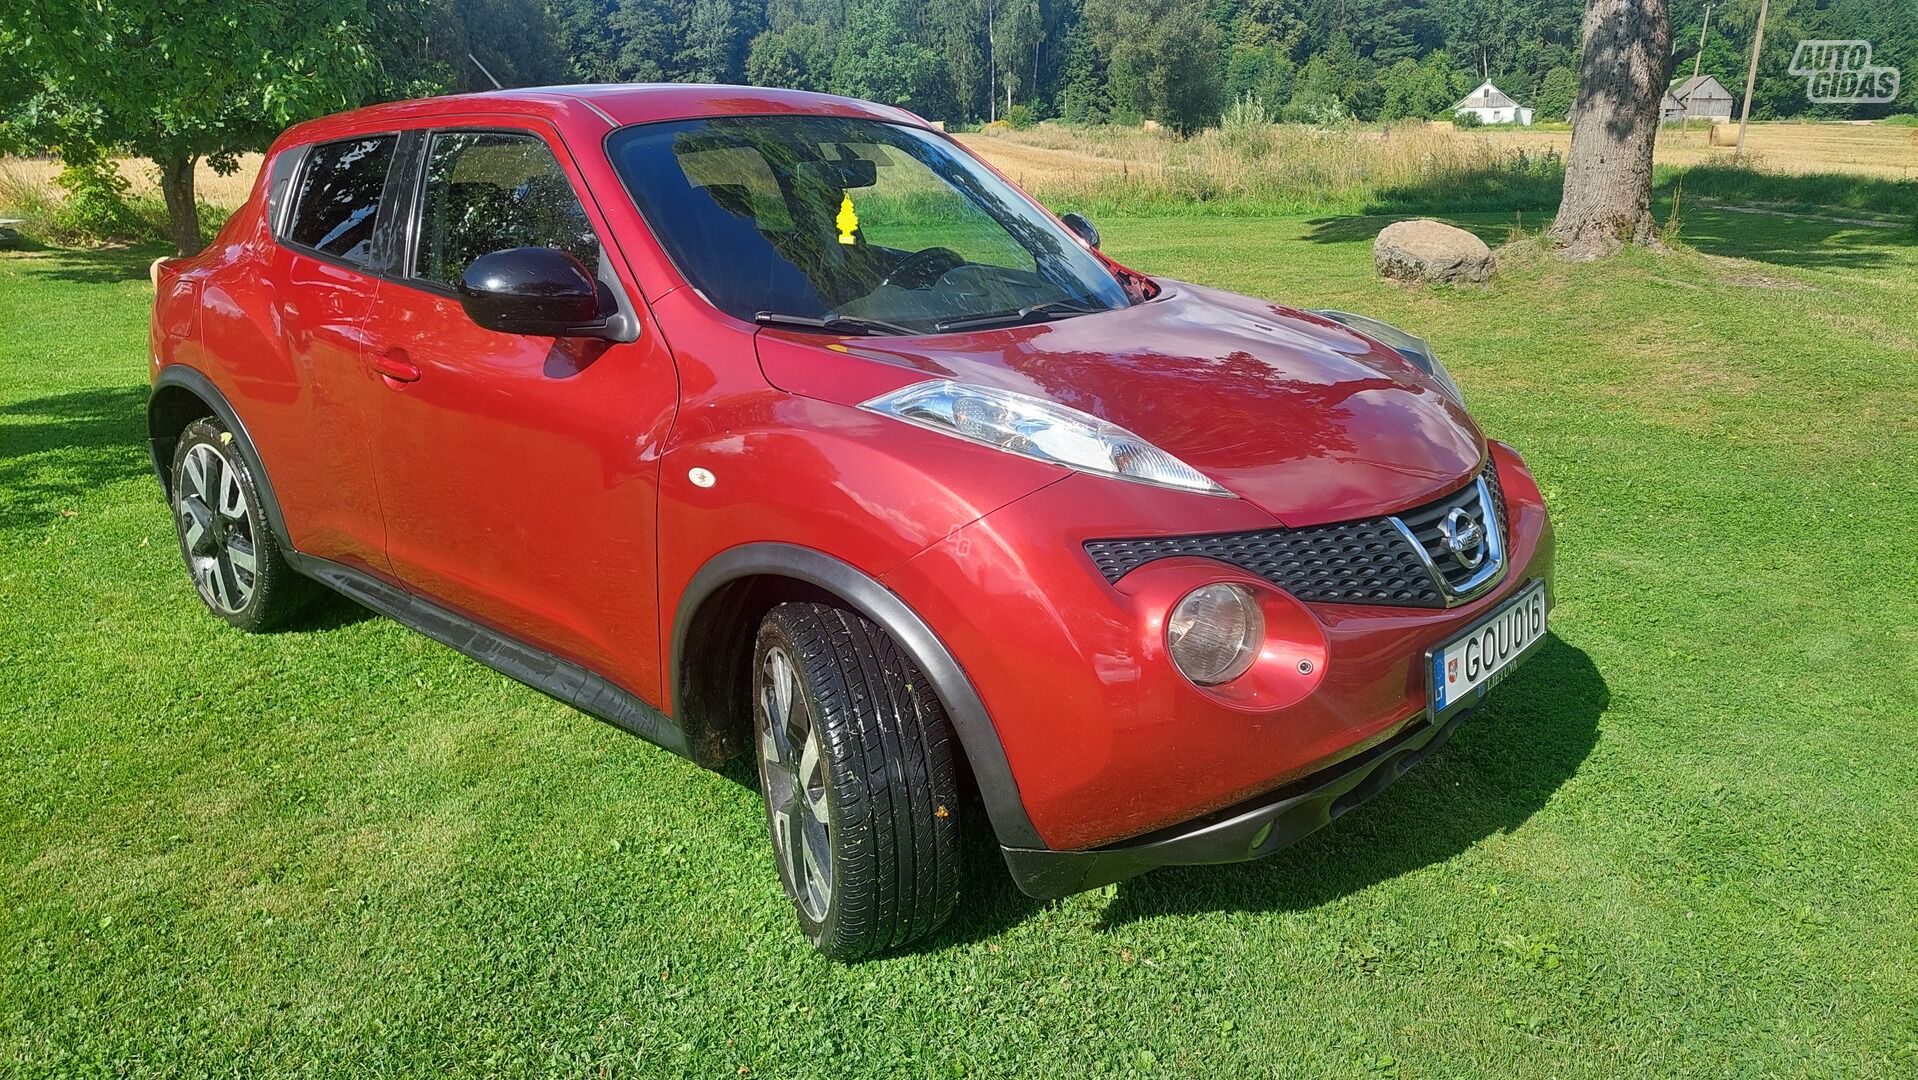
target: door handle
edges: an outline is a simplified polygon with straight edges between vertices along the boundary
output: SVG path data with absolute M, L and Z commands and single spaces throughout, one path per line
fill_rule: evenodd
M 393 382 L 406 383 L 417 381 L 421 375 L 420 368 L 409 360 L 404 350 L 396 348 L 389 350 L 376 358 L 373 365 L 376 371 L 384 378 Z

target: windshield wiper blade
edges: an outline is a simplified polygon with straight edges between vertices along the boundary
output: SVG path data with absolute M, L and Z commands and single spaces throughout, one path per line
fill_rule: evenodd
M 759 310 L 753 318 L 757 324 L 860 334 L 890 334 L 914 336 L 924 332 L 903 325 L 873 318 L 835 314 L 811 316 Z
M 935 329 L 940 332 L 945 332 L 998 325 L 1019 325 L 1038 320 L 1089 314 L 1109 309 L 1092 306 L 1076 301 L 1063 299 L 1027 305 L 1018 309 L 956 318 L 937 323 Z

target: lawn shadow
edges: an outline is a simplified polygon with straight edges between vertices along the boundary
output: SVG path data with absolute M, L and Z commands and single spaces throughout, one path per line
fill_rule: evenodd
M 38 245 L 25 250 L 29 253 L 19 260 L 25 274 L 46 280 L 80 284 L 113 284 L 146 279 L 153 259 L 171 254 L 172 248 L 150 244 L 137 247 L 86 250 L 48 248 Z
M 150 471 L 145 424 L 146 387 L 125 386 L 75 392 L 0 405 L 0 528 L 9 529 L 47 523 L 98 488 Z
M 1554 635 L 1459 728 L 1447 745 L 1373 800 L 1292 847 L 1254 863 L 1166 868 L 1121 883 L 1102 920 L 1107 929 L 1158 915 L 1240 911 L 1261 912 L 1310 910 L 1381 882 L 1457 856 L 1489 836 L 1517 828 L 1542 808 L 1592 751 L 1598 740 L 1598 722 L 1609 702 L 1608 685 L 1587 654 Z
M 1385 226 L 1420 215 L 1368 213 L 1314 218 L 1307 223 L 1312 227 L 1303 237 L 1310 242 L 1326 244 L 1371 242 Z M 1515 228 L 1526 231 L 1534 231 L 1550 223 L 1550 212 L 1513 212 L 1501 220 L 1484 213 L 1461 215 L 1436 214 L 1426 215 L 1474 234 L 1494 249 L 1507 241 Z
M 1653 218 L 1663 226 L 1671 221 L 1674 198 L 1679 207 L 1677 240 L 1703 253 L 1802 268 L 1878 270 L 1910 261 L 1899 249 L 1918 247 L 1918 206 L 1918 182 L 1845 175 L 1782 175 L 1710 165 L 1663 172 L 1654 189 Z M 1383 190 L 1361 213 L 1313 218 L 1304 239 L 1325 244 L 1368 242 L 1390 222 L 1428 215 L 1470 231 L 1495 248 L 1509 238 L 1514 228 L 1535 234 L 1549 228 L 1557 209 L 1558 181 L 1545 172 L 1519 169 L 1517 182 L 1498 169 Z
M 1890 268 L 1909 261 L 1909 256 L 1897 253 L 1894 249 L 1918 247 L 1918 230 L 1862 223 L 1864 219 L 1846 220 L 1843 210 L 1797 211 L 1765 207 L 1737 207 L 1689 202 L 1682 207 L 1679 241 L 1706 254 L 1799 268 L 1868 270 Z

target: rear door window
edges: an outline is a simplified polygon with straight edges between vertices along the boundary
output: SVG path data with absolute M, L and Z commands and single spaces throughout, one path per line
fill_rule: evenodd
M 590 272 L 598 267 L 601 245 L 575 191 L 543 139 L 523 132 L 437 132 L 431 139 L 420 203 L 418 238 L 412 276 L 451 288 L 475 259 L 491 252 L 520 247 L 555 247 L 577 256 Z
M 397 136 L 381 135 L 319 145 L 309 151 L 284 239 L 354 266 L 367 266 L 372 260 L 373 234 L 388 169 L 393 158 Z

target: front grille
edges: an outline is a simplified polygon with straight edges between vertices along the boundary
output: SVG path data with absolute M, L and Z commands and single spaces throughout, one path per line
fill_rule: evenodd
M 1139 566 L 1159 559 L 1187 556 L 1218 560 L 1259 576 L 1306 602 L 1441 608 L 1465 598 L 1461 594 L 1495 579 L 1502 550 L 1504 511 L 1495 471 L 1489 464 L 1481 474 L 1492 497 L 1492 508 L 1481 506 L 1478 479 L 1449 495 L 1399 515 L 1296 529 L 1278 529 L 1233 533 L 1088 541 L 1085 549 L 1106 580 L 1115 582 Z M 1441 526 L 1452 510 L 1462 508 L 1496 532 L 1483 563 L 1468 569 L 1446 548 Z
M 1455 510 L 1462 510 L 1482 528 L 1500 529 L 1505 517 L 1495 468 L 1487 468 L 1480 474 L 1491 494 L 1491 508 L 1483 504 L 1479 484 L 1474 483 L 1450 495 L 1397 516 L 1453 592 L 1464 592 L 1497 571 L 1502 548 L 1502 535 L 1494 535 L 1482 550 L 1482 561 L 1469 567 L 1447 545 L 1443 529 L 1447 517 Z

